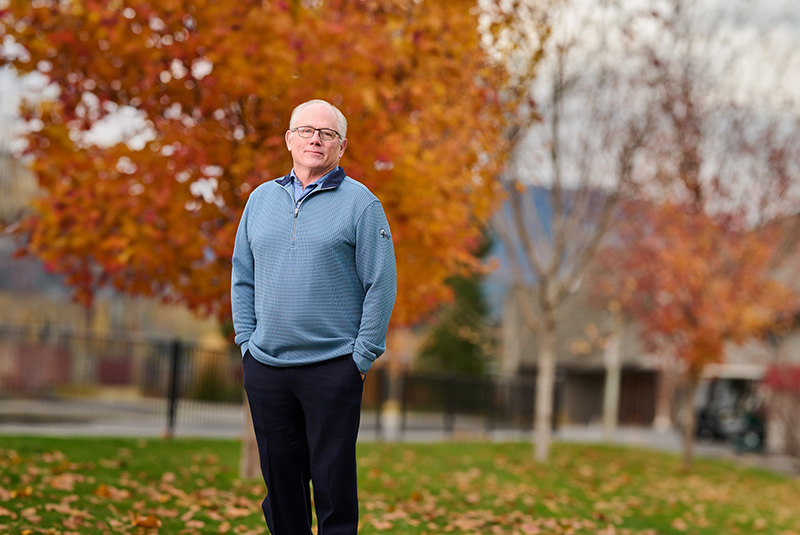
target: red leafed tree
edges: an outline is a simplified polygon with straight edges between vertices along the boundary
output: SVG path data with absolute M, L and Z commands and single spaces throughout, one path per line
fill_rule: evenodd
M 28 252 L 41 258 L 51 269 L 64 274 L 79 300 L 88 303 L 97 289 L 107 285 L 125 293 L 155 296 L 225 320 L 229 317 L 229 260 L 238 219 L 251 189 L 288 171 L 291 164 L 283 138 L 293 106 L 311 98 L 325 98 L 340 107 L 349 120 L 349 149 L 342 163 L 349 174 L 364 182 L 381 198 L 393 229 L 399 274 L 395 325 L 415 322 L 452 296 L 444 281 L 456 272 L 477 267 L 473 254 L 498 193 L 494 181 L 509 147 L 502 134 L 516 119 L 517 95 L 503 90 L 509 75 L 482 48 L 476 3 L 469 0 L 446 2 L 398 0 L 321 1 L 91 0 L 76 2 L 12 0 L 0 9 L 0 32 L 4 41 L 3 60 L 21 74 L 38 71 L 59 94 L 54 100 L 30 100 L 23 114 L 30 128 L 27 152 L 43 192 L 18 230 Z M 104 123 L 123 112 L 136 116 L 139 131 L 117 143 L 94 143 Z
M 775 247 L 781 241 L 780 228 L 744 229 L 738 228 L 683 205 L 665 203 L 659 206 L 639 205 L 628 210 L 631 223 L 615 237 L 615 245 L 604 251 L 603 259 L 613 276 L 606 276 L 602 284 L 605 294 L 614 300 L 641 329 L 640 336 L 646 348 L 656 354 L 673 356 L 681 365 L 685 380 L 684 467 L 690 469 L 693 453 L 695 421 L 694 404 L 697 387 L 706 365 L 723 362 L 726 342 L 740 343 L 775 329 L 789 320 L 797 309 L 797 295 L 774 276 Z
M 763 383 L 767 393 L 767 402 L 771 415 L 777 418 L 783 428 L 786 453 L 800 462 L 800 365 L 779 364 L 771 367 L 764 376 Z

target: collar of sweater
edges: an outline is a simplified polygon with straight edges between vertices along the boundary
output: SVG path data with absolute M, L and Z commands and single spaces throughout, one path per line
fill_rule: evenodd
M 319 184 L 318 188 L 319 190 L 324 189 L 335 188 L 339 186 L 346 176 L 344 169 L 340 165 L 336 169 L 328 173 L 325 177 Z M 278 184 L 285 186 L 292 182 L 291 172 L 284 177 L 278 180 Z

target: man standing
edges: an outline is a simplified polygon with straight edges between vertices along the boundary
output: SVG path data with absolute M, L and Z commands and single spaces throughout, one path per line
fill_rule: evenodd
M 355 448 L 359 425 L 363 380 L 372 363 L 384 352 L 387 329 L 396 294 L 396 270 L 391 234 L 381 203 L 365 186 L 347 176 L 338 164 L 347 146 L 345 117 L 336 107 L 322 100 L 312 100 L 295 107 L 284 139 L 293 159 L 293 170 L 284 177 L 262 184 L 251 193 L 239 224 L 232 260 L 232 307 L 235 339 L 243 354 L 244 384 L 251 411 L 267 493 L 262 505 L 267 524 L 272 535 L 310 535 L 313 511 L 309 483 L 312 481 L 319 535 L 355 535 L 358 527 L 358 508 Z

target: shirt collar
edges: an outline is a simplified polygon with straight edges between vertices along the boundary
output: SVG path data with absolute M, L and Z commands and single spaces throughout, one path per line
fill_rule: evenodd
M 304 188 L 300 181 L 297 177 L 293 168 L 290 173 L 291 180 L 295 187 L 301 189 L 301 191 L 305 189 L 313 186 L 315 187 L 319 185 L 324 179 L 334 171 L 332 171 L 326 174 L 314 181 Z

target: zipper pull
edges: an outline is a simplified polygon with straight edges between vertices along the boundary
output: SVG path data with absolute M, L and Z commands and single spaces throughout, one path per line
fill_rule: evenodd
M 294 213 L 295 220 L 298 216 L 299 208 L 299 205 L 298 204 L 295 208 Z

